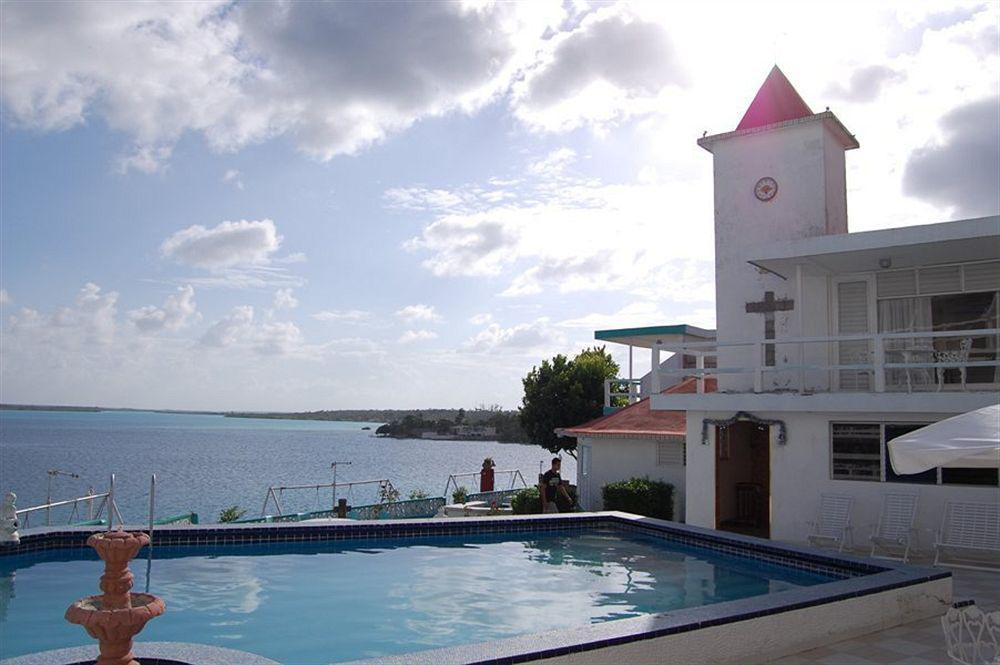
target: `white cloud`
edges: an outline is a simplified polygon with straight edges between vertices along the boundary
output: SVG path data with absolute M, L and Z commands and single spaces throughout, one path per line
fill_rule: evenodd
M 227 315 L 213 324 L 202 336 L 200 340 L 203 345 L 220 348 L 230 346 L 242 338 L 246 337 L 252 329 L 254 320 L 254 309 L 251 305 L 235 306 Z
M 244 190 L 244 185 L 240 171 L 235 169 L 229 169 L 223 174 L 222 182 L 230 184 L 240 190 Z
M 479 313 L 469 318 L 469 323 L 476 325 L 484 325 L 493 322 L 493 315 L 490 313 Z
M 177 140 L 188 131 L 200 134 L 217 151 L 233 150 L 281 134 L 293 135 L 301 150 L 322 159 L 353 153 L 423 118 L 478 108 L 506 90 L 514 76 L 532 58 L 547 27 L 558 25 L 565 14 L 557 4 L 501 3 L 474 6 L 464 3 L 230 3 L 221 0 L 192 3 L 48 3 L 14 2 L 5 4 L 2 46 L 3 100 L 13 122 L 45 130 L 64 130 L 97 118 L 129 136 L 134 146 L 120 166 L 150 172 L 159 169 Z M 378 26 L 362 33 L 359 26 Z
M 254 333 L 252 339 L 253 349 L 260 354 L 269 355 L 286 355 L 298 349 L 304 342 L 301 332 L 297 325 L 292 322 L 270 322 L 261 325 Z
M 416 322 L 438 322 L 442 320 L 441 315 L 436 312 L 434 307 L 422 304 L 415 304 L 406 306 L 396 312 L 396 316 L 409 323 Z
M 210 229 L 200 225 L 193 225 L 175 233 L 165 240 L 161 246 L 162 255 L 183 264 L 213 270 L 248 264 L 266 264 L 269 258 L 280 246 L 282 238 L 278 235 L 273 220 L 266 219 L 258 221 L 225 221 Z
M 9 295 L 6 289 L 0 289 L 0 305 L 10 305 L 13 301 Z
M 407 330 L 399 338 L 398 342 L 404 344 L 435 339 L 438 337 L 437 333 L 429 330 Z
M 351 310 L 322 310 L 311 315 L 315 319 L 320 321 L 329 322 L 341 321 L 351 323 L 356 323 L 370 319 L 373 313 L 366 311 L 353 309 Z
M 413 189 L 413 200 L 422 200 L 433 217 L 418 235 L 403 244 L 407 250 L 428 255 L 422 264 L 436 276 L 504 276 L 519 268 L 500 295 L 520 298 L 552 290 L 562 293 L 589 291 L 627 291 L 634 295 L 692 301 L 714 299 L 710 186 L 665 174 L 660 180 L 647 170 L 641 183 L 608 184 L 596 179 L 566 173 L 557 167 L 534 168 L 535 177 L 513 184 L 472 183 L 455 189 L 453 199 L 463 201 L 458 208 L 449 203 L 436 210 Z M 565 164 L 570 156 L 558 152 L 533 164 Z M 497 189 L 516 193 L 514 199 L 497 201 L 488 194 Z
M 577 157 L 576 153 L 573 149 L 564 147 L 553 151 L 543 158 L 528 165 L 529 172 L 535 175 L 548 176 L 560 173 L 568 166 L 574 162 Z
M 104 292 L 99 285 L 87 282 L 79 291 L 72 306 L 58 307 L 50 316 L 45 316 L 35 309 L 25 307 L 9 318 L 10 330 L 15 335 L 27 335 L 31 341 L 49 349 L 53 355 L 58 355 L 57 351 L 76 350 L 86 352 L 111 346 L 118 336 L 117 309 L 118 293 L 114 291 Z
M 564 131 L 586 124 L 603 125 L 637 113 L 646 113 L 655 109 L 665 88 L 684 84 L 686 78 L 665 27 L 661 24 L 636 15 L 634 6 L 616 5 L 595 12 L 586 17 L 575 30 L 553 36 L 542 50 L 540 59 L 514 87 L 513 107 L 516 115 L 530 125 L 547 130 Z
M 1000 213 L 1000 191 L 996 185 L 1000 180 L 1000 98 L 994 96 L 965 104 L 947 113 L 941 121 L 944 137 L 943 141 L 927 145 L 914 151 L 906 165 L 903 181 L 904 191 L 913 196 L 955 209 L 962 216 L 986 216 Z
M 194 301 L 194 289 L 190 286 L 178 287 L 178 293 L 167 297 L 162 308 L 149 305 L 129 312 L 128 317 L 131 322 L 140 333 L 154 333 L 162 331 L 174 331 L 179 330 L 198 318 L 197 307 Z
M 211 325 L 199 339 L 202 346 L 222 349 L 231 347 L 247 349 L 259 355 L 276 356 L 303 353 L 308 353 L 301 330 L 292 322 L 256 321 L 254 308 L 250 305 L 234 306 L 228 314 Z
M 491 324 L 464 343 L 463 347 L 466 351 L 478 353 L 526 353 L 539 352 L 554 347 L 560 347 L 566 345 L 566 337 L 552 326 L 548 319 L 543 317 L 531 322 L 519 324 L 506 328 L 496 323 Z
M 832 96 L 841 99 L 854 102 L 870 102 L 876 100 L 882 92 L 883 87 L 891 83 L 899 81 L 905 78 L 904 74 L 884 65 L 870 65 L 856 70 L 852 73 L 847 87 L 839 83 L 834 83 L 827 89 L 827 93 Z
M 282 289 L 278 289 L 275 293 L 273 303 L 274 309 L 295 309 L 299 304 L 299 300 L 295 297 L 291 288 L 286 288 Z

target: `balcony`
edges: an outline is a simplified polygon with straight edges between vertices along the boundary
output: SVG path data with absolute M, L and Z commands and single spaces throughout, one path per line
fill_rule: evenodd
M 885 407 L 946 412 L 996 403 L 1000 380 L 1000 328 L 919 332 L 884 333 L 742 341 L 663 344 L 654 349 L 653 366 L 658 363 L 659 350 L 698 357 L 698 367 L 655 372 L 650 378 L 654 409 L 702 409 L 717 402 L 725 409 L 738 402 L 739 408 L 814 409 L 819 405 L 853 410 Z M 710 395 L 659 395 L 661 385 L 677 375 L 718 378 L 718 393 Z M 761 399 L 734 401 L 733 396 L 759 395 Z M 794 397 L 814 397 L 809 400 L 798 400 Z M 893 395 L 891 399 L 872 398 Z M 817 401 L 819 394 L 828 396 Z

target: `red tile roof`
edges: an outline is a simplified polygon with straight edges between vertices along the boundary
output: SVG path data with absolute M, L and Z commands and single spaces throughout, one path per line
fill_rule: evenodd
M 805 117 L 813 115 L 812 111 L 778 67 L 774 65 L 737 127 L 737 131 Z
M 625 408 L 575 427 L 562 429 L 562 432 L 570 436 L 644 438 L 684 437 L 686 433 L 686 411 L 653 411 L 650 407 L 649 399 L 647 398 Z M 661 394 L 682 393 L 696 393 L 696 379 L 691 377 L 665 390 Z M 715 392 L 718 384 L 714 378 L 707 378 L 705 382 L 705 392 Z

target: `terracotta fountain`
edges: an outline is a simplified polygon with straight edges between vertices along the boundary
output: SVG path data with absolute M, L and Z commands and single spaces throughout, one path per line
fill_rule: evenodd
M 165 610 L 165 602 L 154 595 L 143 593 L 131 593 L 134 577 L 128 566 L 141 547 L 149 543 L 149 536 L 143 533 L 131 533 L 120 530 L 93 534 L 87 539 L 87 544 L 94 548 L 105 563 L 105 570 L 100 583 L 103 595 L 87 597 L 72 604 L 66 611 L 65 618 L 72 623 L 82 625 L 91 637 L 99 641 L 100 655 L 97 661 L 98 665 L 139 665 L 132 652 L 133 639 L 143 628 L 148 621 L 162 614 Z

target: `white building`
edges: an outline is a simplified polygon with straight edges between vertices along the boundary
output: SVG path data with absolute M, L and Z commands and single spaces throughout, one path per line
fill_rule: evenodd
M 862 544 L 877 519 L 882 494 L 901 491 L 919 495 L 918 528 L 925 549 L 939 523 L 945 500 L 1000 501 L 996 469 L 938 469 L 915 476 L 896 477 L 888 462 L 885 442 L 909 429 L 998 402 L 1000 327 L 1000 216 L 861 233 L 848 233 L 845 152 L 860 145 L 832 112 L 813 113 L 775 66 L 735 131 L 702 138 L 698 142 L 714 159 L 717 341 L 654 344 L 652 367 L 660 367 L 660 351 L 701 357 L 698 368 L 652 372 L 651 409 L 686 412 L 685 518 L 689 524 L 742 531 L 783 540 L 804 541 L 823 492 L 854 495 L 855 538 Z M 679 374 L 718 377 L 718 392 L 659 394 L 664 381 Z

